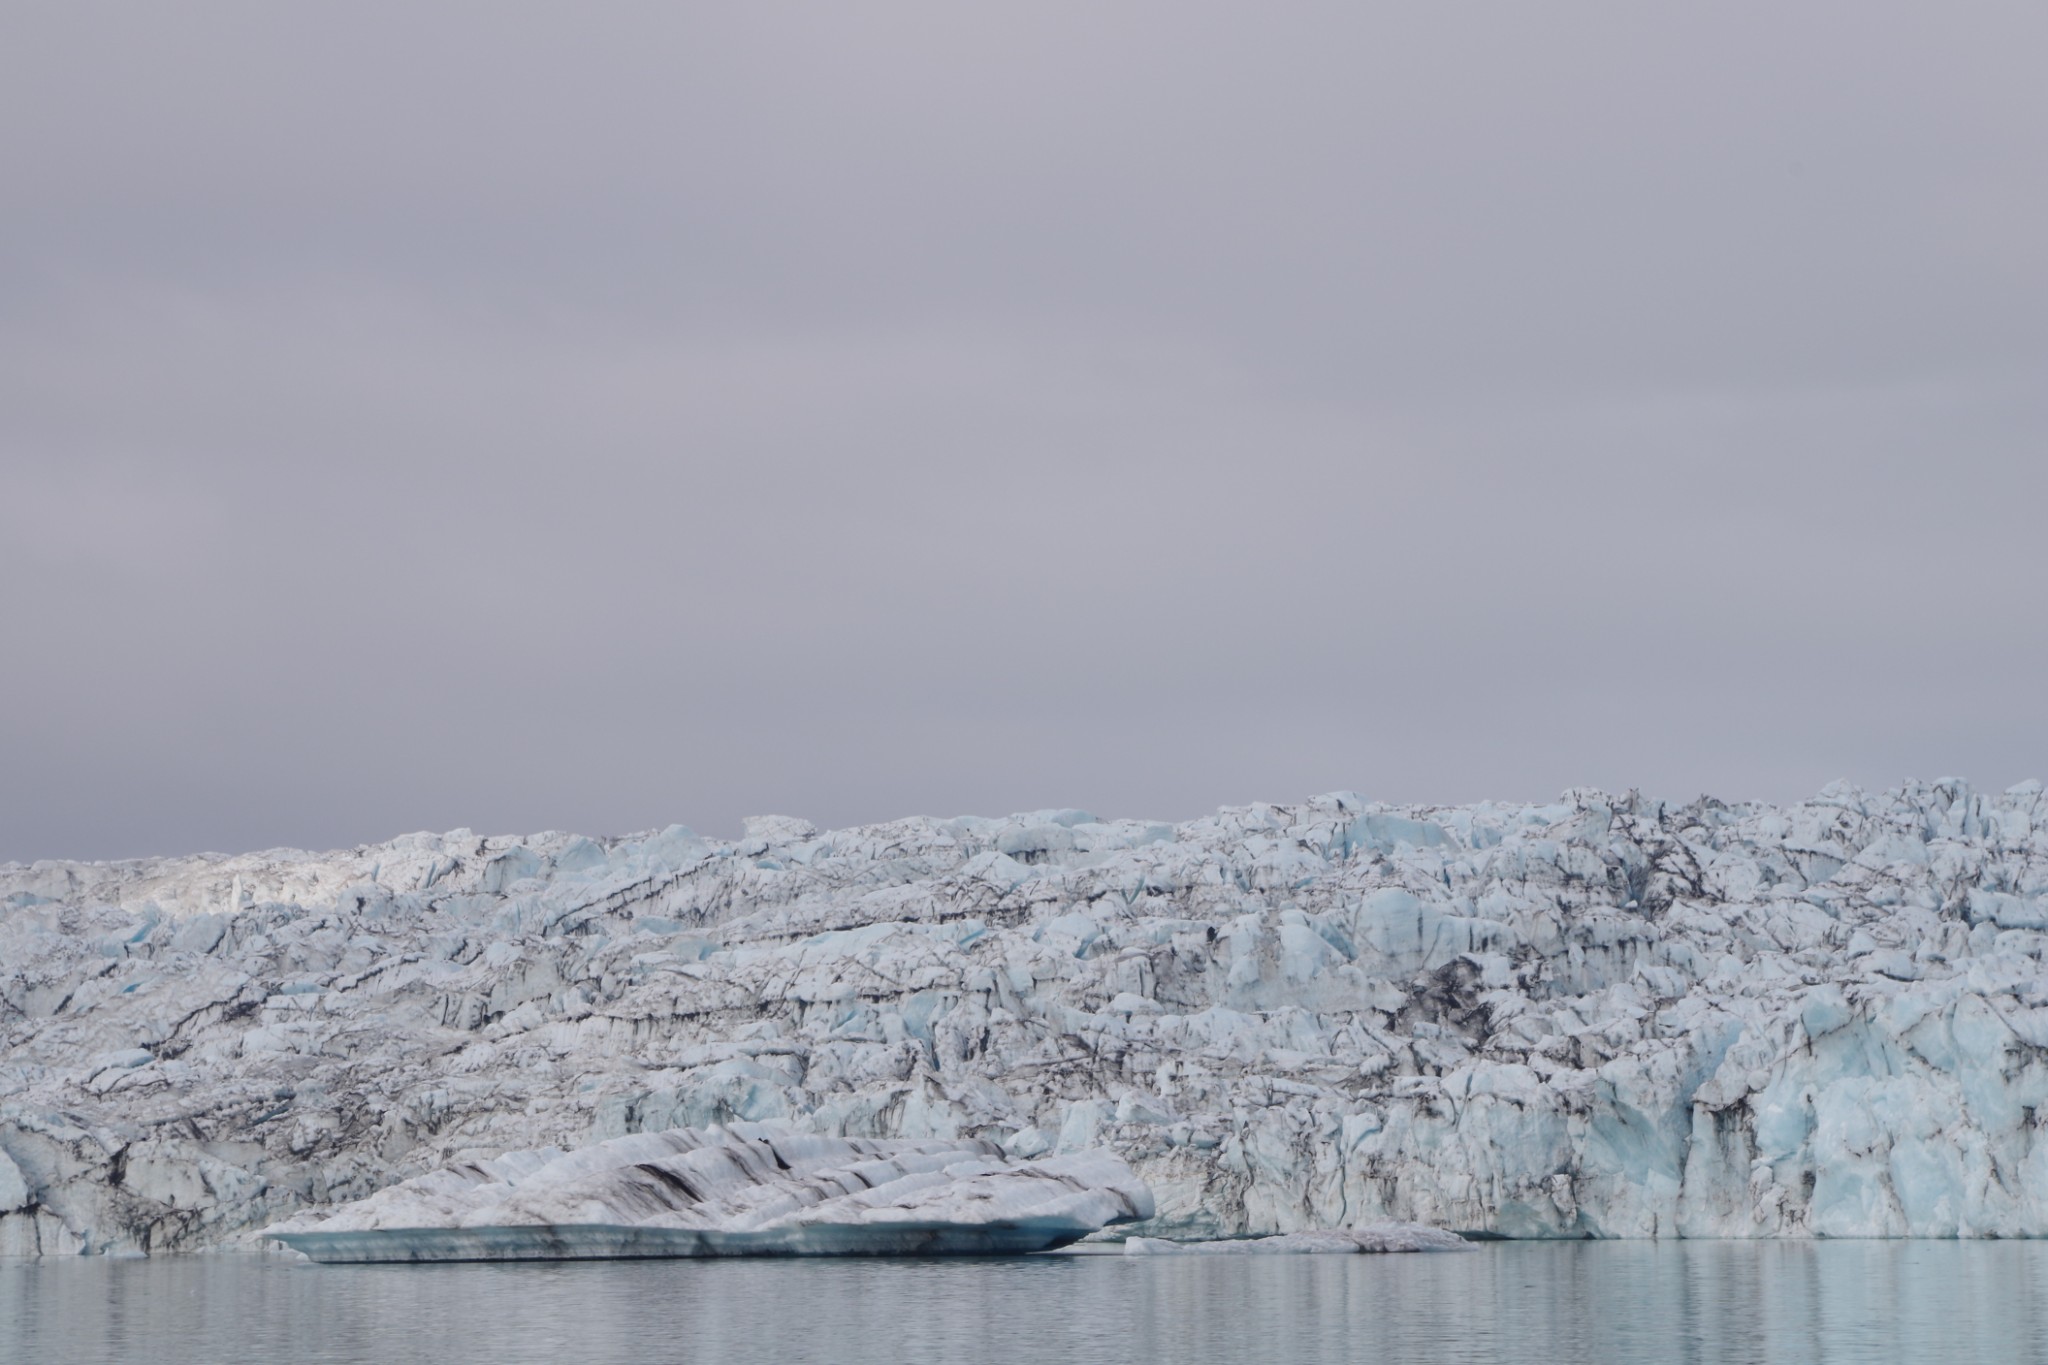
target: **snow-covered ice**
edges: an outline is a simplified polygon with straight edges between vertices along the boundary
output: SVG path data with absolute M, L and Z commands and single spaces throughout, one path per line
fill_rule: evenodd
M 498 1260 L 668 1256 L 1024 1253 L 1065 1245 L 1110 1225 L 1151 1217 L 1152 1197 L 1122 1161 L 1099 1151 L 1027 1161 L 1006 1159 L 994 1143 L 978 1139 L 879 1140 L 804 1134 L 747 1123 L 705 1130 L 677 1129 L 614 1138 L 571 1153 L 552 1148 L 454 1164 L 330 1212 L 305 1213 L 266 1232 L 320 1261 Z
M 1175 826 L 1049 810 L 1001 819 L 913 819 L 838 832 L 771 817 L 726 840 L 673 829 L 624 839 L 419 834 L 349 851 L 0 866 L 0 1252 L 198 1247 L 253 1239 L 264 1226 L 460 1162 L 711 1123 L 768 1122 L 826 1136 L 986 1141 L 1025 1161 L 1104 1147 L 1125 1159 L 1158 1197 L 1146 1237 L 1243 1237 L 1401 1221 L 1511 1236 L 2048 1236 L 2048 804 L 2038 783 L 1988 795 L 1951 780 L 1872 794 L 1842 785 L 1790 807 L 1571 792 L 1551 804 L 1394 808 L 1345 795 L 1232 809 Z

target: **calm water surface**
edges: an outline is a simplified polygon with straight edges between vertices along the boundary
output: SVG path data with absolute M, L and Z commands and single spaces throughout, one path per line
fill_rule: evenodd
M 1464 1255 L 1199 1258 L 1080 1255 L 953 1261 L 695 1261 L 327 1268 L 265 1256 L 0 1262 L 0 1362 L 153 1362 L 666 1361 L 737 1365 L 753 1362 L 1176 1362 L 1693 1362 L 2048 1361 L 2048 1244 L 2036 1243 L 1496 1243 Z

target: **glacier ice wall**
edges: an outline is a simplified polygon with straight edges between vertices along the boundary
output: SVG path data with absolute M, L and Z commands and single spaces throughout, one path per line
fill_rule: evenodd
M 1020 1158 L 1107 1145 L 1129 1161 L 1159 1197 L 1147 1236 L 1267 1234 L 1398 1219 L 1515 1236 L 2036 1235 L 2047 1233 L 2048 803 L 2036 783 L 1991 796 L 1945 781 L 1871 795 L 1840 785 L 1799 806 L 1675 804 L 1575 790 L 1548 806 L 1392 807 L 1338 795 L 1167 826 L 1055 810 L 1001 819 L 916 819 L 828 833 L 787 817 L 750 821 L 744 838 L 415 835 L 354 851 L 0 866 L 0 1253 L 214 1245 L 309 1207 L 357 1198 L 455 1159 L 689 1125 L 769 1119 L 832 1135 L 990 1139 Z

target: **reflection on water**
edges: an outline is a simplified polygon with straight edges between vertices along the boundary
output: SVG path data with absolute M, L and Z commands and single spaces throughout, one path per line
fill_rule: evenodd
M 323 1267 L 258 1256 L 0 1262 L 0 1361 L 529 1361 L 826 1362 L 1049 1361 L 1831 1362 L 2048 1359 L 2048 1244 L 1921 1242 L 1732 1243 L 1491 1243 L 1468 1255 L 1198 1258 L 1089 1255 L 950 1261 L 759 1261 Z

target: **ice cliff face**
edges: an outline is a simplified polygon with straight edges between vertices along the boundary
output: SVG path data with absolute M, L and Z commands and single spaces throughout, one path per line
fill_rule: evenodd
M 460 1157 L 734 1120 L 782 1120 L 823 1135 L 991 1139 L 1019 1158 L 1106 1145 L 1128 1159 L 1159 1197 L 1148 1235 L 1271 1233 L 1401 1219 L 1518 1236 L 2047 1235 L 2048 803 L 2035 783 L 1992 797 L 1946 782 L 1872 796 L 1839 786 L 1798 807 L 1661 803 L 1575 791 L 1554 805 L 1394 808 L 1334 795 L 1297 806 L 1250 806 L 1174 827 L 1051 811 L 1005 819 L 919 819 L 826 834 L 788 818 L 753 821 L 745 838 L 418 835 L 348 852 L 0 867 L 0 1251 L 195 1247 L 234 1239 L 303 1208 L 360 1197 Z

